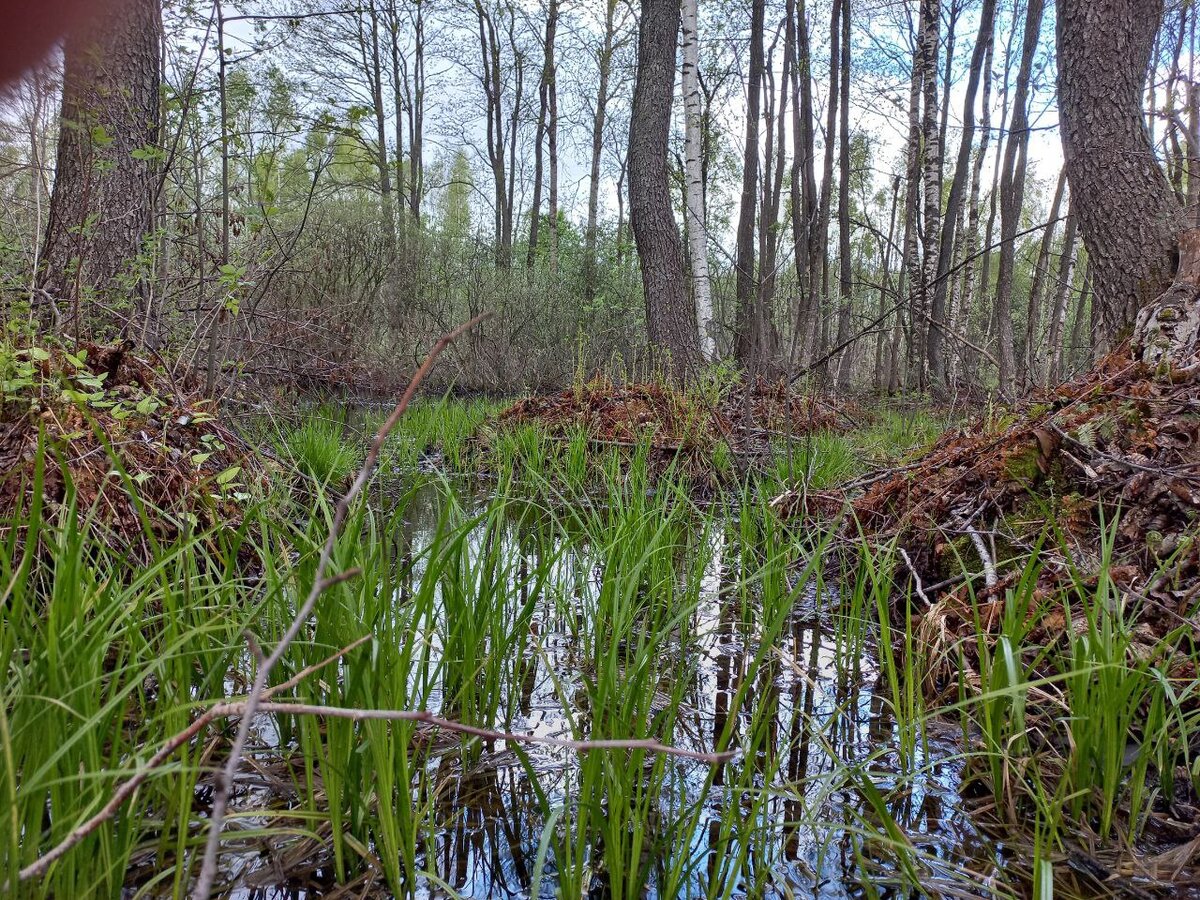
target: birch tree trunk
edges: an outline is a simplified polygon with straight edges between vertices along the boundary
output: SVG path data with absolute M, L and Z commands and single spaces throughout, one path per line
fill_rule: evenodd
M 923 194 L 922 239 L 924 253 L 919 295 L 921 312 L 920 321 L 921 333 L 927 337 L 932 329 L 932 292 L 937 277 L 941 228 L 941 192 L 942 170 L 938 106 L 938 56 L 941 16 L 941 0 L 920 0 L 927 9 L 922 14 L 924 25 L 921 45 L 923 81 L 922 153 L 923 157 Z M 920 383 L 923 388 L 928 385 L 931 373 L 928 363 L 928 354 L 922 354 L 920 362 Z
M 708 262 L 708 241 L 705 206 L 705 190 L 702 171 L 703 140 L 699 69 L 698 0 L 682 0 L 682 86 L 685 109 L 685 138 L 686 230 L 688 237 L 694 299 L 701 348 L 704 358 L 711 361 L 717 356 L 713 328 L 713 307 Z

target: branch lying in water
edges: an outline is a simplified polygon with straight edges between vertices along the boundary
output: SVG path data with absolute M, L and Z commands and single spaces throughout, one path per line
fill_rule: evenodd
M 439 717 L 427 711 L 346 708 L 314 705 L 285 701 L 263 701 L 256 707 L 259 713 L 310 715 L 355 720 L 415 721 L 440 729 L 475 736 L 483 739 L 568 748 L 580 752 L 595 750 L 640 750 L 709 763 L 714 765 L 727 762 L 737 757 L 737 751 L 711 752 L 689 750 L 670 746 L 651 739 L 599 739 L 577 740 L 498 731 L 474 726 Z M 244 715 L 248 704 L 244 702 L 219 704 L 211 710 L 220 716 Z
M 484 729 L 436 716 L 428 711 L 362 709 L 314 705 L 270 699 L 278 692 L 296 686 L 306 677 L 336 661 L 372 638 L 366 635 L 322 661 L 306 668 L 287 681 L 264 692 L 255 707 L 257 714 L 290 714 L 361 720 L 412 721 L 438 729 L 471 735 L 485 739 L 567 748 L 579 752 L 594 750 L 640 750 L 717 765 L 731 760 L 737 756 L 736 751 L 710 753 L 673 747 L 651 739 L 610 739 L 574 740 Z M 246 720 L 250 704 L 247 700 L 220 703 L 208 709 L 185 729 L 169 739 L 147 763 L 117 788 L 107 804 L 95 815 L 72 831 L 63 841 L 19 872 L 19 882 L 42 876 L 52 864 L 110 819 L 149 776 L 177 751 L 218 719 L 239 716 Z

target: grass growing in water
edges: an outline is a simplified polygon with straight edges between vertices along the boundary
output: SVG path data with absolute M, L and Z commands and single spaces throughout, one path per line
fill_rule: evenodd
M 337 545 L 335 571 L 359 567 L 361 575 L 329 590 L 311 627 L 283 659 L 280 681 L 366 635 L 372 639 L 331 669 L 299 683 L 294 698 L 311 704 L 368 709 L 432 709 L 489 728 L 534 729 L 579 738 L 644 736 L 699 749 L 738 749 L 738 760 L 716 768 L 637 751 L 567 752 L 434 734 L 414 723 L 276 716 L 260 726 L 255 754 L 268 776 L 240 801 L 226 851 L 244 866 L 266 846 L 301 873 L 326 864 L 341 884 L 376 872 L 381 892 L 404 896 L 445 882 L 466 894 L 491 890 L 460 873 L 491 853 L 525 860 L 519 886 L 575 896 L 601 888 L 613 896 L 779 894 L 827 883 L 961 884 L 982 861 L 915 830 L 920 818 L 912 797 L 938 790 L 937 767 L 949 764 L 925 739 L 935 713 L 920 696 L 931 660 L 892 584 L 903 569 L 895 548 L 855 547 L 839 569 L 827 554 L 827 536 L 781 524 L 752 486 L 714 506 L 696 504 L 678 472 L 650 480 L 646 447 L 611 449 L 584 479 L 568 448 L 565 480 L 527 467 L 518 497 L 511 476 L 545 451 L 535 430 L 510 437 L 496 493 L 478 508 L 463 505 L 444 482 L 432 485 L 435 513 L 414 530 L 425 496 L 413 489 L 385 512 L 360 506 Z M 0 860 L 7 880 L 102 804 L 118 780 L 210 700 L 239 689 L 251 665 L 241 633 L 248 628 L 269 645 L 309 584 L 330 506 L 319 491 L 312 520 L 299 526 L 265 507 L 251 510 L 239 531 L 218 529 L 159 546 L 153 565 L 140 572 L 88 534 L 85 509 L 25 509 L 18 524 L 38 537 L 21 546 L 8 530 L 0 577 L 10 587 L 0 610 L 0 649 L 9 660 L 0 707 L 0 790 L 13 814 L 0 818 Z M 1112 580 L 1080 580 L 1055 597 L 1039 596 L 1033 574 L 1011 587 L 992 640 L 943 651 L 962 658 L 955 702 L 969 737 L 963 756 L 1008 805 L 1013 823 L 1035 822 L 1032 872 L 1060 860 L 1073 832 L 1132 834 L 1154 806 L 1165 774 L 1188 761 L 1196 727 L 1183 684 L 1162 661 L 1177 658 L 1178 633 L 1147 655 L 1135 645 Z M 124 812 L 22 892 L 30 896 L 76 896 L 96 885 L 116 894 L 128 880 L 156 893 L 182 892 L 189 850 L 203 834 L 193 803 L 212 766 L 206 740 L 196 740 L 154 774 Z M 1056 605 L 1085 626 L 1065 643 L 1046 642 L 1029 625 Z M 499 821 L 514 834 L 505 847 L 470 850 Z M 1048 694 L 1062 705 L 1058 717 L 1035 720 L 1031 701 Z M 253 580 L 237 564 L 247 547 L 262 564 Z M 974 608 L 983 634 L 994 609 L 981 599 Z M 883 870 L 858 871 L 845 861 L 873 858 Z

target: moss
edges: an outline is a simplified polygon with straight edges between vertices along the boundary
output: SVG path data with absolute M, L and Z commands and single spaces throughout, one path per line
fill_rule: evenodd
M 1040 451 L 1036 443 L 1027 447 L 1011 451 L 1004 459 L 1004 470 L 1006 477 L 1010 480 L 1025 484 L 1035 481 L 1041 474 L 1038 463 Z

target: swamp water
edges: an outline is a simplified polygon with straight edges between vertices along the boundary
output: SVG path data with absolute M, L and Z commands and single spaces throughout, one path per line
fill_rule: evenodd
M 956 896 L 1007 896 L 1002 853 L 971 822 L 958 791 L 963 773 L 958 726 L 936 721 L 903 725 L 903 696 L 877 651 L 869 577 L 842 584 L 819 562 L 829 555 L 823 539 L 785 532 L 757 500 L 706 510 L 639 491 L 606 507 L 488 500 L 437 481 L 401 503 L 389 534 L 394 571 L 377 603 L 323 597 L 312 660 L 369 629 L 376 638 L 297 694 L 328 705 L 421 708 L 475 726 L 554 738 L 650 737 L 685 751 L 736 750 L 737 758 L 719 765 L 637 750 L 574 750 L 430 733 L 409 723 L 262 719 L 236 807 L 246 838 L 227 837 L 222 857 L 236 897 L 388 896 L 406 889 L 420 896 L 509 897 L 872 897 L 930 890 Z M 360 696 L 377 694 L 381 677 L 389 683 L 389 698 Z

